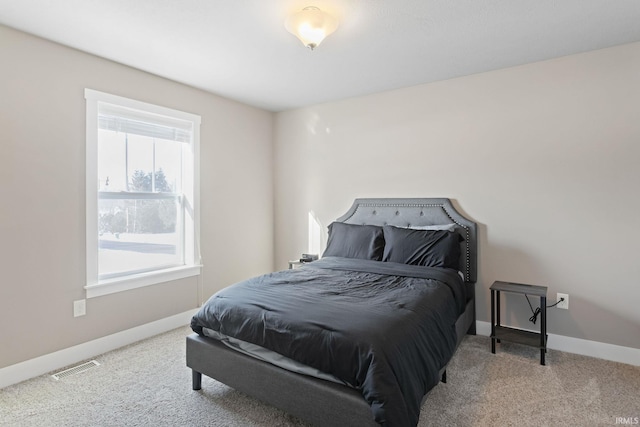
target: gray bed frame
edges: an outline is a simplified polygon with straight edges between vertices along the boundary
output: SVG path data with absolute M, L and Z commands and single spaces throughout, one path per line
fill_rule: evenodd
M 201 390 L 202 374 L 215 379 L 237 390 L 274 406 L 318 426 L 376 426 L 369 406 L 358 390 L 332 382 L 294 373 L 235 351 L 213 339 L 193 334 L 186 338 L 186 364 L 192 371 L 192 390 Z M 464 274 L 468 300 L 465 312 L 457 319 L 456 326 L 458 346 L 466 334 L 475 334 L 475 283 L 477 279 L 477 231 L 475 223 L 461 215 L 447 198 L 374 199 L 356 199 L 348 212 L 335 221 L 353 224 L 412 226 L 437 225 L 455 223 L 457 232 L 462 236 L 460 270 Z M 442 381 L 446 383 L 446 367 L 441 371 Z

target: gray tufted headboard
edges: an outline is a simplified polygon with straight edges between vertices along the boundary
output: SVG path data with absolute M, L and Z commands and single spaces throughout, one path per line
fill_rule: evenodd
M 455 223 L 455 230 L 465 239 L 461 243 L 462 257 L 460 264 L 460 270 L 464 273 L 466 283 L 475 283 L 477 279 L 477 228 L 476 223 L 462 216 L 453 206 L 449 198 L 363 198 L 356 199 L 348 212 L 336 220 L 344 223 L 368 225 L 392 225 L 405 227 L 410 226 L 441 225 Z

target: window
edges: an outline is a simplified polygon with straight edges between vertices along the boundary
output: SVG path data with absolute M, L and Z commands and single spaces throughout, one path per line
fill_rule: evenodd
M 199 225 L 198 178 L 199 116 L 87 89 L 85 93 L 87 109 L 87 283 L 87 297 L 93 297 L 196 275 L 200 273 L 198 239 Z

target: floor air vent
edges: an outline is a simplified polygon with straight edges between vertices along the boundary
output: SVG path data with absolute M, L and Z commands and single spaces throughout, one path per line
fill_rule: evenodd
M 92 368 L 96 367 L 100 365 L 97 361 L 93 360 L 88 362 L 87 362 L 65 370 L 54 374 L 51 376 L 55 379 L 58 380 L 74 375 L 82 373 Z

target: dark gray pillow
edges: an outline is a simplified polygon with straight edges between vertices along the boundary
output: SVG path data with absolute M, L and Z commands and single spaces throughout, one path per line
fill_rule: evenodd
M 383 226 L 385 244 L 383 261 L 432 267 L 441 267 L 459 270 L 461 250 L 460 245 L 462 238 L 458 233 L 441 230 L 420 230 L 399 228 L 391 226 Z
M 337 222 L 334 222 L 329 225 L 329 235 L 326 249 L 323 256 L 331 256 L 372 260 L 381 261 L 384 248 L 384 239 L 382 227 L 370 225 L 356 225 Z

